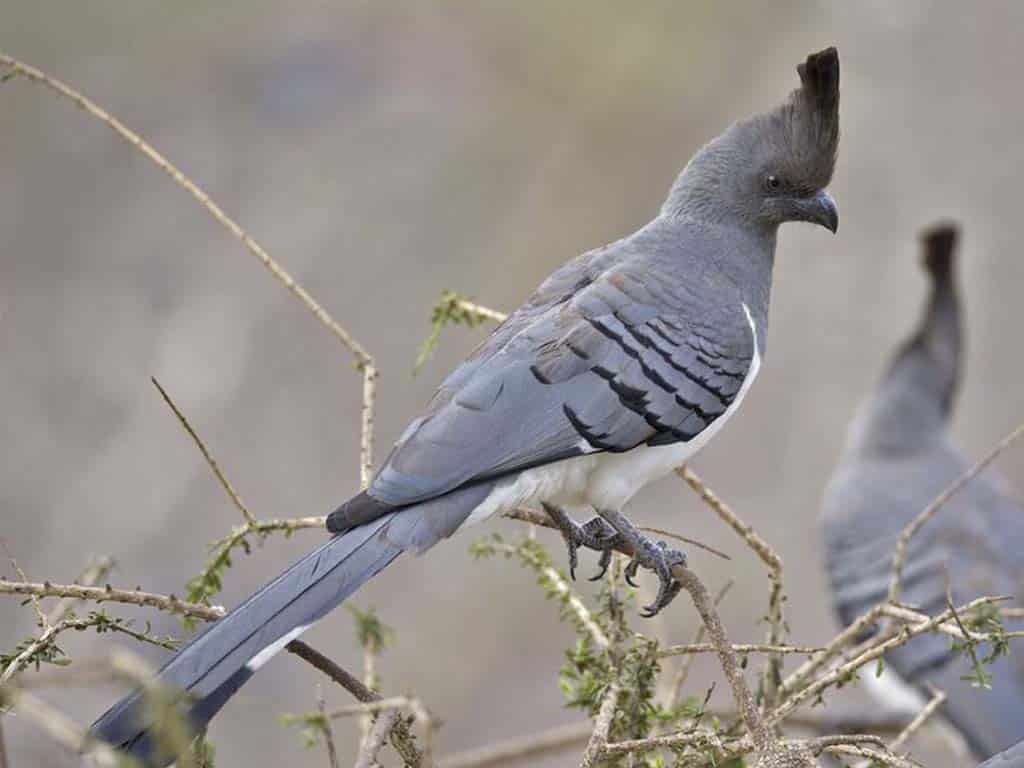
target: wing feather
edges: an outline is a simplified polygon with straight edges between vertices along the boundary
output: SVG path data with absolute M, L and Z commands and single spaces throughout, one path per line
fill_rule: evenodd
M 464 485 L 587 452 L 629 450 L 642 444 L 659 445 L 691 439 L 724 413 L 738 392 L 751 363 L 755 342 L 739 297 L 723 306 L 721 291 L 709 291 L 703 301 L 683 302 L 665 289 L 670 277 L 635 259 L 610 259 L 606 248 L 554 275 L 523 308 L 509 318 L 478 350 L 443 383 L 424 416 L 403 435 L 368 491 L 374 498 L 394 506 L 418 502 Z

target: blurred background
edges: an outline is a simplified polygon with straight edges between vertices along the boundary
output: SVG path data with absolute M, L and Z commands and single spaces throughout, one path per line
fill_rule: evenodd
M 786 562 L 792 639 L 814 645 L 834 635 L 816 522 L 820 496 L 857 403 L 917 314 L 925 286 L 916 266 L 916 231 L 941 216 L 961 219 L 970 353 L 955 429 L 969 455 L 977 456 L 1024 416 L 1018 311 L 1023 279 L 1020 172 L 1024 158 L 1024 107 L 1018 95 L 1024 6 L 1018 3 L 860 2 L 447 3 L 111 2 L 69 3 L 44 0 L 5 7 L 1 49 L 71 83 L 122 118 L 200 184 L 372 351 L 379 363 L 378 462 L 443 377 L 487 332 L 452 329 L 417 378 L 411 369 L 440 291 L 452 288 L 498 309 L 513 309 L 557 264 L 627 233 L 649 220 L 687 157 L 732 120 L 777 104 L 796 84 L 795 66 L 808 52 L 836 43 L 843 64 L 842 145 L 832 190 L 842 210 L 840 233 L 789 225 L 780 235 L 767 363 L 743 410 L 693 467 L 777 548 Z M 0 534 L 31 578 L 70 581 L 95 553 L 116 557 L 115 584 L 178 593 L 207 560 L 207 545 L 238 522 L 236 512 L 148 380 L 155 374 L 190 418 L 257 517 L 323 514 L 357 490 L 360 379 L 334 338 L 187 195 L 101 124 L 18 78 L 0 87 Z M 506 560 L 473 563 L 466 550 L 482 529 L 396 564 L 357 595 L 355 605 L 376 607 L 398 636 L 381 661 L 384 691 L 417 693 L 443 721 L 440 754 L 579 719 L 563 709 L 555 677 L 571 635 L 527 574 Z M 221 766 L 323 766 L 325 757 L 278 723 L 281 712 L 311 709 L 318 676 L 294 659 L 281 657 L 266 667 L 223 712 L 211 730 Z M 668 478 L 633 501 L 633 518 L 702 539 L 734 556 L 729 564 L 692 550 L 691 561 L 713 590 L 735 579 L 722 613 L 736 641 L 759 641 L 767 587 L 761 566 L 677 478 Z M 231 606 L 321 538 L 309 531 L 271 541 L 229 570 L 221 600 Z M 77 762 L 16 718 L 4 719 L 12 766 L 71 766 Z M 308 634 L 311 643 L 353 669 L 361 664 L 349 614 L 340 610 Z M 59 693 L 60 707 L 87 724 L 119 694 L 112 687 Z M 34 630 L 32 611 L 0 600 L 0 647 L 8 649 Z M 666 615 L 668 641 L 687 642 L 698 620 L 683 600 Z M 720 674 L 712 659 L 701 658 L 689 683 L 697 696 Z M 98 654 L 107 640 L 91 634 L 66 639 L 75 658 Z M 998 461 L 1012 482 L 1024 467 L 1019 446 Z M 343 755 L 353 754 L 354 727 L 337 731 Z M 179 622 L 163 617 L 154 629 L 181 634 Z M 855 703 L 862 694 L 845 688 L 834 700 Z M 578 750 L 543 765 L 575 765 Z M 561 542 L 542 534 L 560 559 Z M 161 651 L 137 648 L 156 664 Z M 713 702 L 729 704 L 722 684 Z

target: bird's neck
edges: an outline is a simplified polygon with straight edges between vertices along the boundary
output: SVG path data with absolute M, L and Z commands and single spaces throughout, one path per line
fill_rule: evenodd
M 918 328 L 901 346 L 871 398 L 863 407 L 850 434 L 849 449 L 863 455 L 885 453 L 890 455 L 915 451 L 944 436 L 947 430 L 959 381 L 962 349 L 960 309 L 955 288 L 949 280 L 935 286 Z
M 695 154 L 674 182 L 662 207 L 662 214 L 707 222 L 714 225 L 732 225 L 738 222 L 742 225 L 748 217 L 740 210 L 736 202 L 737 196 L 731 188 L 735 181 L 731 170 L 736 160 L 730 143 L 719 137 L 706 145 Z

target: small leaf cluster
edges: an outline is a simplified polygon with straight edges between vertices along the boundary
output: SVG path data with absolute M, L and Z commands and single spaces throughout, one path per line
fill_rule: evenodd
M 430 358 L 437 347 L 441 333 L 447 325 L 465 325 L 472 328 L 493 319 L 466 306 L 464 297 L 454 292 L 445 290 L 442 294 L 441 299 L 432 307 L 430 332 L 422 345 L 414 365 L 414 373 L 419 371 Z
M 977 607 L 967 618 L 961 618 L 954 609 L 953 618 L 967 638 L 962 640 L 954 639 L 951 644 L 951 650 L 955 653 L 967 656 L 972 670 L 961 678 L 975 687 L 987 689 L 992 688 L 992 674 L 985 668 L 1009 652 L 1009 640 L 998 607 L 992 603 L 987 603 Z M 984 634 L 989 638 L 982 642 L 970 636 L 971 632 Z

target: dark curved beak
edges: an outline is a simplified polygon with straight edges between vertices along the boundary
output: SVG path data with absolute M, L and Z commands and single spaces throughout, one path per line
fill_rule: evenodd
M 798 205 L 801 219 L 807 222 L 817 224 L 826 228 L 834 234 L 838 231 L 839 218 L 837 206 L 835 201 L 827 190 L 821 190 L 814 195 L 801 200 Z

